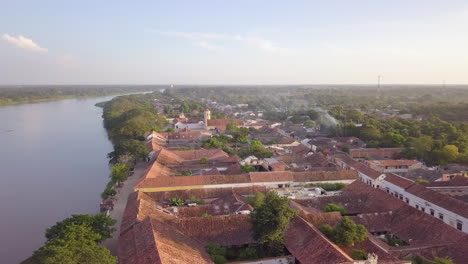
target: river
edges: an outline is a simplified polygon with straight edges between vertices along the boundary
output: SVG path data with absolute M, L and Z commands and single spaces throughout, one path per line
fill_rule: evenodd
M 113 150 L 102 124 L 102 109 L 94 106 L 97 102 L 110 100 L 113 96 L 99 98 L 77 99 L 0 107 L 0 251 L 0 264 L 18 263 L 26 258 L 45 241 L 44 235 L 45 229 L 72 214 L 98 213 L 101 194 L 108 180 L 109 170 L 106 154 Z

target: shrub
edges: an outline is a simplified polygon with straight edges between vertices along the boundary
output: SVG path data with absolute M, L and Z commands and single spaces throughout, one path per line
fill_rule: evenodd
M 258 257 L 257 253 L 255 248 L 251 247 L 247 247 L 247 248 L 242 249 L 239 251 L 239 255 L 238 260 L 242 261 L 243 260 L 248 260 L 257 259 Z
M 415 182 L 418 183 L 429 183 L 429 181 L 424 179 L 416 179 Z
M 317 186 L 322 188 L 326 191 L 337 191 L 342 189 L 347 185 L 343 183 L 323 183 L 321 184 L 317 184 Z
M 226 258 L 224 256 L 218 255 L 211 255 L 210 257 L 212 261 L 216 264 L 223 264 L 227 262 Z
M 345 209 L 342 207 L 336 204 L 332 203 L 331 203 L 327 205 L 326 205 L 324 209 L 325 212 L 341 212 L 339 213 L 343 214 L 345 213 Z
M 334 228 L 326 224 L 321 227 L 321 231 L 336 244 L 349 246 L 354 244 L 355 242 L 359 242 L 364 241 L 367 237 L 367 230 L 364 226 L 360 224 L 356 224 L 350 217 L 345 216 Z
M 208 163 L 208 158 L 204 157 L 205 158 L 201 158 L 200 161 L 201 164 L 205 164 Z
M 367 260 L 367 254 L 368 254 L 365 250 L 357 249 L 353 249 L 351 255 L 351 257 L 355 260 Z
M 170 205 L 173 206 L 181 206 L 185 205 L 185 202 L 181 199 L 177 197 L 174 197 L 170 199 Z

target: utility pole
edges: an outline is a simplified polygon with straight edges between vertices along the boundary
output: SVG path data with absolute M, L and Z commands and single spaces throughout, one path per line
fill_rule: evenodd
M 379 98 L 380 94 L 380 89 L 381 75 L 378 75 L 377 78 L 377 96 L 375 97 Z

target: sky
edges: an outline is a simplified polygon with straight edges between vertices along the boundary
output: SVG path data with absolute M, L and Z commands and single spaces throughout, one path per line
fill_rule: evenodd
M 53 0 L 30 1 L 16 0 L 0 0 L 0 84 L 263 84 L 375 84 L 380 74 L 383 84 L 468 84 L 468 1 L 447 0 L 369 0 L 285 1 L 267 0 L 218 0 L 156 1 L 81 0 L 77 1 Z

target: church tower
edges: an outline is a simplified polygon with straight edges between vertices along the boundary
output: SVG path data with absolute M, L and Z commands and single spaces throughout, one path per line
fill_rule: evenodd
M 204 119 L 205 127 L 207 130 L 208 126 L 208 120 L 212 119 L 211 118 L 211 113 L 209 109 L 206 109 L 204 113 Z

